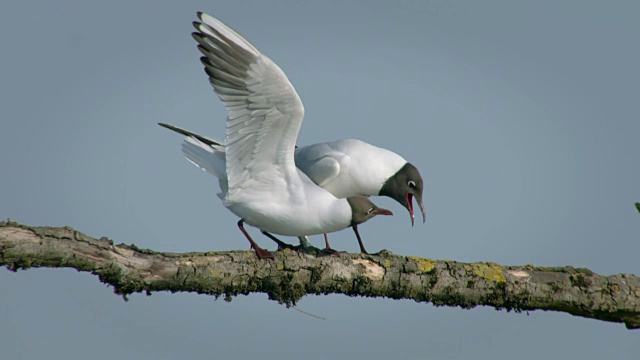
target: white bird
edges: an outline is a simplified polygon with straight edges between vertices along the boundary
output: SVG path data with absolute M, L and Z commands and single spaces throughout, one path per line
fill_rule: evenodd
M 399 155 L 389 150 L 375 146 L 359 140 L 349 139 L 336 141 L 316 144 L 297 148 L 295 152 L 295 158 L 296 166 L 306 174 L 312 181 L 337 197 L 342 198 L 352 196 L 371 196 L 375 195 L 391 197 L 405 207 L 410 213 L 412 226 L 414 223 L 413 197 L 418 204 L 422 214 L 423 222 L 427 221 L 422 198 L 423 194 L 423 180 L 417 168 Z M 300 243 L 307 247 L 309 243 L 306 237 L 300 237 Z M 326 248 L 330 248 L 326 234 L 325 235 Z M 367 252 L 361 247 L 362 252 Z
M 292 236 L 304 236 L 338 231 L 351 226 L 362 244 L 356 226 L 376 215 L 391 215 L 389 210 L 379 208 L 365 197 L 338 198 L 317 185 L 295 166 L 294 159 L 295 142 L 304 116 L 304 108 L 295 90 L 281 69 L 236 32 L 215 18 L 199 12 L 198 16 L 202 23 L 194 21 L 194 26 L 198 31 L 192 35 L 199 44 L 198 49 L 205 55 L 201 59 L 215 92 L 227 108 L 228 116 L 226 123 L 226 145 L 217 147 L 202 142 L 203 137 L 189 136 L 183 144 L 183 152 L 190 161 L 218 178 L 221 191 L 218 195 L 226 208 L 242 219 L 237 224 L 260 258 L 273 258 L 272 254 L 258 246 L 244 229 L 245 222 L 266 232 Z
M 346 139 L 332 142 L 320 143 L 296 148 L 294 155 L 296 166 L 315 183 L 339 198 L 345 198 L 353 196 L 366 196 L 379 195 L 391 197 L 407 208 L 414 224 L 413 196 L 421 209 L 424 223 L 426 217 L 422 200 L 423 186 L 423 180 L 417 168 L 396 153 L 355 139 Z M 207 145 L 215 149 L 224 149 L 224 145 L 220 142 L 179 127 L 161 123 L 160 125 L 189 137 L 197 139 L 201 146 Z M 306 247 L 311 245 L 306 237 L 300 237 L 301 244 Z M 332 250 L 325 233 L 325 245 L 327 250 Z M 361 252 L 367 253 L 360 239 L 359 240 Z

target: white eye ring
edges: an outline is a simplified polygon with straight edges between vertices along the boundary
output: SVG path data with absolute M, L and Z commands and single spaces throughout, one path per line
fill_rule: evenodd
M 369 214 L 375 209 L 373 207 L 371 208 L 367 211 L 367 214 Z
M 415 188 L 416 185 L 415 182 L 410 180 L 409 182 L 408 180 L 408 186 L 411 188 Z

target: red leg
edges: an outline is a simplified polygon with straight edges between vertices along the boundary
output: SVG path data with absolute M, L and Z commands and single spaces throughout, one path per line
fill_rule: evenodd
M 321 252 L 321 255 L 338 255 L 339 253 L 339 251 L 337 251 L 331 248 L 329 243 L 327 234 L 325 233 L 324 232 L 325 246 L 325 250 L 324 248 Z
M 357 227 L 357 225 L 353 225 L 352 227 L 356 235 L 360 247 L 361 253 L 366 254 L 368 254 L 364 247 L 360 236 Z
M 327 250 L 332 250 L 332 249 L 329 244 L 328 239 L 327 233 L 324 233 L 325 245 Z
M 259 247 L 253 240 L 244 228 L 243 224 L 245 220 L 241 219 L 237 224 L 240 229 L 250 243 L 256 254 L 259 259 L 268 259 L 266 258 L 274 259 L 274 258 L 273 254 L 272 254 L 266 250 Z

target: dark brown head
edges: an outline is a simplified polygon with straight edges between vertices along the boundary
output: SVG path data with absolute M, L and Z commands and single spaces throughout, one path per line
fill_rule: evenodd
M 383 185 L 379 193 L 380 196 L 387 196 L 395 200 L 401 204 L 410 212 L 412 224 L 414 224 L 413 197 L 419 205 L 423 218 L 423 222 L 427 221 L 422 199 L 423 189 L 423 180 L 417 168 L 410 163 L 406 163 L 401 169 L 388 179 Z
M 352 210 L 352 221 L 351 225 L 357 225 L 365 222 L 377 215 L 393 215 L 393 213 L 386 209 L 380 208 L 371 201 L 366 197 L 360 196 L 348 197 L 347 200 Z

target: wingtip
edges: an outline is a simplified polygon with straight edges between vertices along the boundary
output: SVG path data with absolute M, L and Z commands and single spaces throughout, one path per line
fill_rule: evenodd
M 193 39 L 197 42 L 197 43 L 202 44 L 205 42 L 205 39 L 202 33 L 198 32 L 192 32 L 191 34 Z
M 157 124 L 160 126 L 170 130 L 174 130 L 175 132 L 175 127 L 171 125 L 166 123 L 158 122 Z

